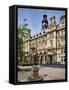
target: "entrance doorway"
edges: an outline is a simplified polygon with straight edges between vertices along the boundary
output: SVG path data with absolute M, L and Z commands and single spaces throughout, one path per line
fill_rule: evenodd
M 52 55 L 48 55 L 50 64 L 52 64 Z

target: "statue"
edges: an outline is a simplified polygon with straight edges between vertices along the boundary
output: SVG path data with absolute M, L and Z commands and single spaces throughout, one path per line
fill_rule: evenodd
M 35 53 L 33 57 L 34 61 L 34 65 L 37 65 L 38 63 L 38 53 Z
M 32 72 L 32 77 L 31 75 L 30 80 L 34 81 L 38 81 L 39 80 L 40 81 L 44 79 L 40 76 L 39 75 L 39 70 L 38 61 L 38 57 L 39 59 L 38 54 L 36 50 L 38 50 L 34 48 L 36 47 L 33 47 L 32 50 L 33 61 Z
M 38 63 L 38 54 L 34 46 L 32 49 L 32 50 L 33 62 L 34 65 L 37 65 Z

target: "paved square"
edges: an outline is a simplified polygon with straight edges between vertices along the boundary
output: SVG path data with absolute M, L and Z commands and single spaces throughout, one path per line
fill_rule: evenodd
M 59 68 L 45 67 L 40 67 L 39 74 L 39 75 L 43 77 L 43 80 L 56 80 L 65 79 L 65 68 Z M 27 71 L 21 70 L 23 71 L 18 71 L 18 81 L 27 81 L 28 77 L 32 76 L 32 72 L 31 71 Z
M 65 68 L 56 68 L 46 67 L 42 67 L 39 72 L 40 76 L 44 76 L 44 80 L 54 80 L 65 79 Z M 45 77 L 45 75 L 46 75 L 46 76 Z

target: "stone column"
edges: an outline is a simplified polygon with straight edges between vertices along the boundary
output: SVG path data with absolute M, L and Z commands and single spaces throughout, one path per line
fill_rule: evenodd
M 39 76 L 39 67 L 34 65 L 32 68 L 32 77 L 33 79 L 37 79 Z
M 44 65 L 45 63 L 45 55 L 43 55 L 43 61 L 42 61 Z

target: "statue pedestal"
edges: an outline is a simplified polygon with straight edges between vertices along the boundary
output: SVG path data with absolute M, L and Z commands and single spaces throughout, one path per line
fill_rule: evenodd
M 39 77 L 39 67 L 34 65 L 32 68 L 32 78 L 35 79 Z
M 43 79 L 43 77 L 39 76 L 39 69 L 38 65 L 34 65 L 32 68 L 32 76 L 28 79 L 31 81 L 42 81 Z

